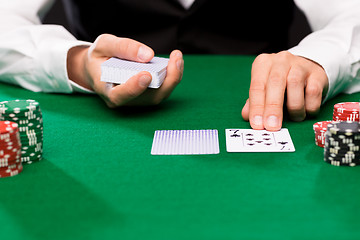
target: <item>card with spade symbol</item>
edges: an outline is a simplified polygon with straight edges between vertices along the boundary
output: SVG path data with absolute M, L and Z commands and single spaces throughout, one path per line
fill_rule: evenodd
M 243 129 L 238 129 L 234 128 L 225 130 L 226 138 L 226 144 L 227 152 L 294 152 L 295 148 L 289 133 L 288 129 L 284 128 L 280 130 L 275 132 L 263 130 Z

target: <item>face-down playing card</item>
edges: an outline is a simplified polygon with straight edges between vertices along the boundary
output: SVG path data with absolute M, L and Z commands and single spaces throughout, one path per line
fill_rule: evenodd
M 294 152 L 295 150 L 292 140 L 289 133 L 288 129 L 283 128 L 279 131 L 273 132 L 264 130 L 242 129 L 225 129 L 226 139 L 226 144 L 227 152 Z
M 186 155 L 209 154 L 218 154 L 219 150 L 218 131 L 215 129 L 205 129 L 201 130 L 159 130 L 155 131 L 153 141 L 151 152 L 152 155 Z
M 149 86 L 149 88 L 159 88 L 162 84 L 166 76 L 166 69 L 168 64 L 169 58 L 154 57 L 150 62 L 146 63 L 141 63 L 112 57 L 103 63 L 102 62 L 101 69 L 101 81 L 109 83 L 123 84 L 124 83 L 133 76 L 142 71 L 146 71 L 150 73 L 152 77 L 152 81 Z

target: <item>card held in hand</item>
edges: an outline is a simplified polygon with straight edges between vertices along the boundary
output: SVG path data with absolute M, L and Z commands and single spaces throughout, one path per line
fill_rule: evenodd
M 146 71 L 150 73 L 152 77 L 152 81 L 149 86 L 149 88 L 159 88 L 163 82 L 166 76 L 166 69 L 168 64 L 169 58 L 154 57 L 150 62 L 146 63 L 142 63 L 131 61 L 126 60 L 113 57 L 102 63 L 101 68 L 101 81 L 109 83 L 122 84 L 124 83 L 133 76 L 142 71 Z
M 289 133 L 288 129 L 284 128 L 276 132 L 272 131 L 261 130 L 245 129 L 225 129 L 226 139 L 226 144 L 227 152 L 294 152 L 295 148 Z

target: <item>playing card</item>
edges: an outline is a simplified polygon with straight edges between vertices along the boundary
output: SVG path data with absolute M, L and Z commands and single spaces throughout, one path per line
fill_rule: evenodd
M 279 131 L 273 132 L 264 130 L 242 129 L 225 129 L 226 139 L 226 144 L 227 152 L 294 152 L 295 148 L 289 133 L 288 129 L 283 128 Z
M 151 152 L 152 155 L 180 155 L 203 154 L 218 154 L 219 150 L 218 131 L 214 129 L 210 129 L 206 130 L 159 130 L 155 131 L 153 141 Z
M 166 74 L 166 69 L 168 64 L 169 58 L 154 57 L 150 62 L 146 63 L 142 63 L 130 61 L 113 57 L 102 63 L 101 68 L 101 81 L 112 83 L 121 84 L 126 82 L 130 78 L 138 73 L 142 71 L 146 71 L 150 73 L 152 77 L 152 81 L 148 88 L 159 88 L 163 82 L 165 78 Z

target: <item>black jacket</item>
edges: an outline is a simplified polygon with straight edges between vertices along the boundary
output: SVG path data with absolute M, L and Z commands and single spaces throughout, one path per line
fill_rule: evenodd
M 278 0 L 274 1 L 264 0 L 196 0 L 189 10 L 184 9 L 176 0 L 69 0 L 63 0 L 72 33 L 81 40 L 92 41 L 99 35 L 103 33 L 110 33 L 118 36 L 131 38 L 144 43 L 153 48 L 156 54 L 168 53 L 174 49 L 180 49 L 185 53 L 238 54 L 257 54 L 265 52 L 277 52 L 287 48 L 287 40 L 289 28 L 293 15 L 294 4 L 292 0 Z

